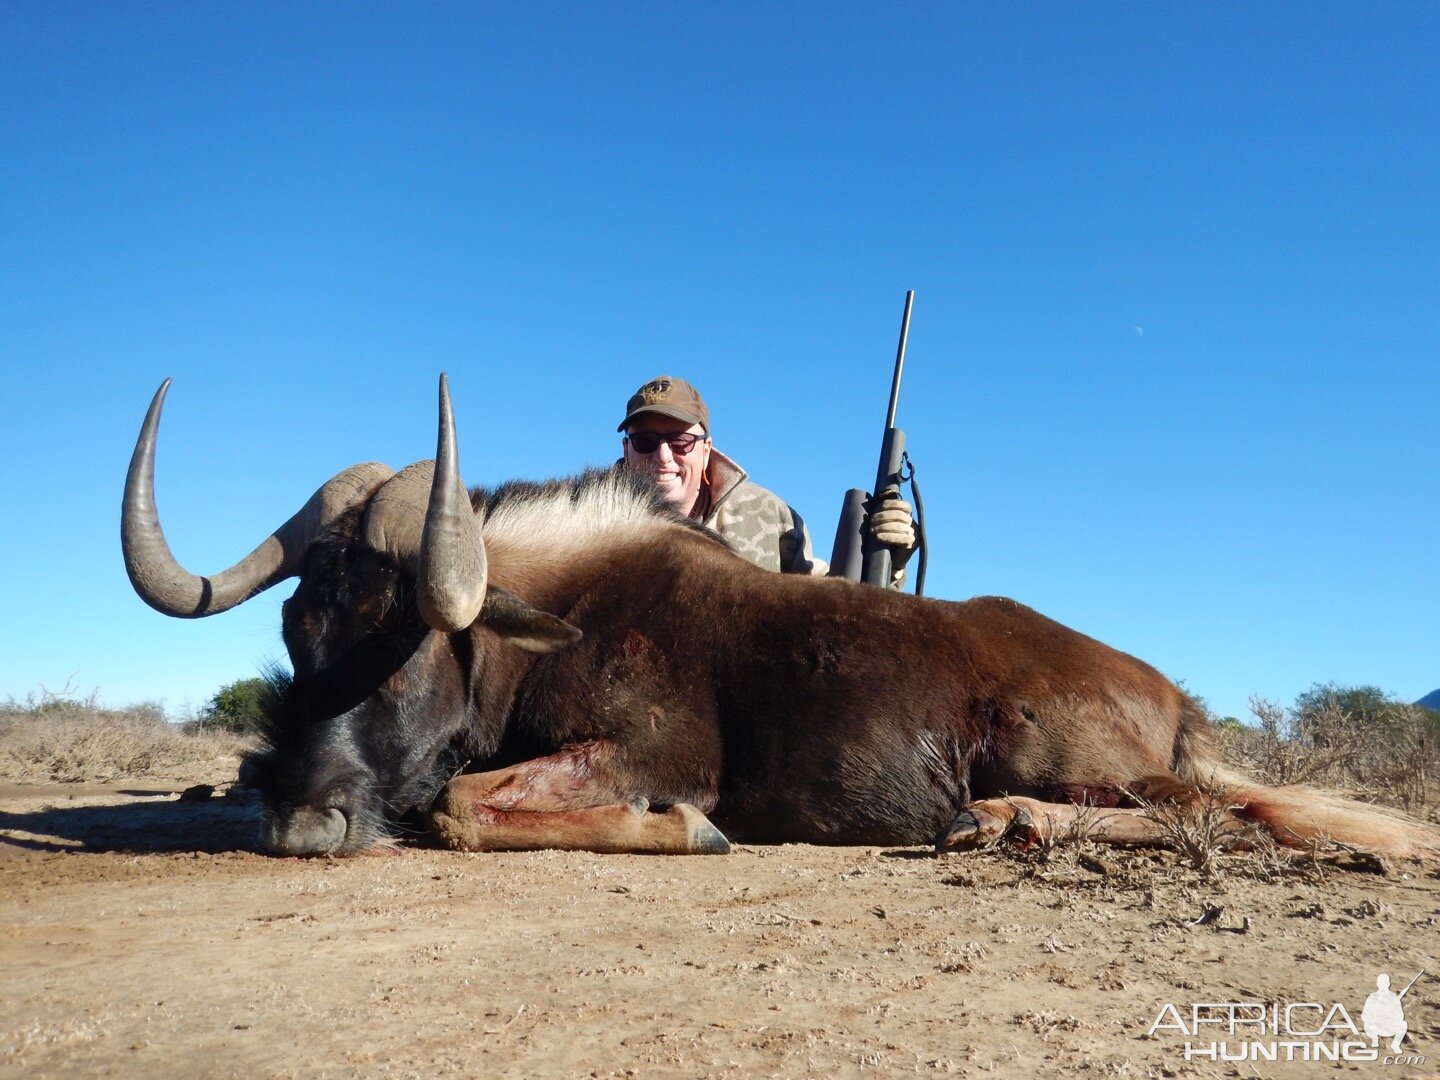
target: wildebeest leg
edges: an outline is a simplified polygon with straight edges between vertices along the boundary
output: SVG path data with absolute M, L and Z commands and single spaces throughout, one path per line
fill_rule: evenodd
M 1008 836 L 1024 843 L 1053 842 L 1058 840 L 1087 838 L 1103 843 L 1138 846 L 1173 846 L 1173 839 L 1156 811 L 1132 807 L 1110 808 L 1048 802 L 1017 796 L 980 800 L 964 806 L 954 822 L 937 838 L 936 846 L 939 851 L 973 850 Z M 1238 817 L 1223 810 L 1226 818 L 1218 823 L 1218 835 L 1235 836 L 1246 826 Z M 1168 814 L 1205 813 L 1198 806 L 1169 804 L 1159 812 Z
M 729 842 L 696 807 L 678 802 L 662 812 L 649 812 L 646 799 L 630 797 L 605 767 L 605 748 L 590 743 L 499 770 L 456 776 L 437 799 L 430 816 L 432 831 L 443 844 L 456 850 L 479 851 L 556 849 L 593 851 L 604 853 L 719 854 L 729 852 Z
M 457 816 L 438 810 L 431 813 L 431 826 L 438 839 L 451 849 L 467 851 L 580 850 L 607 853 L 670 854 L 728 854 L 729 843 L 699 810 L 686 804 L 676 804 L 661 812 L 650 812 L 641 804 L 603 806 L 569 811 L 497 811 L 482 807 L 463 807 Z

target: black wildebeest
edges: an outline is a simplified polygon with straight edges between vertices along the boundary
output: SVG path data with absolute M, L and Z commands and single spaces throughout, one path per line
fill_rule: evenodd
M 756 568 L 666 508 L 643 483 L 612 472 L 469 493 L 460 481 L 448 389 L 442 375 L 438 456 L 397 473 L 370 463 L 340 472 L 241 563 L 209 579 L 188 574 L 169 553 L 153 498 L 153 459 L 166 382 L 152 401 L 127 477 L 122 532 L 127 568 L 138 594 L 164 613 L 188 618 L 218 613 L 293 575 L 300 581 L 281 619 L 294 676 L 276 682 L 270 746 L 247 764 L 266 801 L 269 848 L 287 854 L 358 852 L 384 839 L 399 815 L 424 812 L 442 843 L 471 850 L 565 847 L 612 851 L 723 852 L 727 834 L 745 840 L 976 846 L 1016 829 L 1029 836 L 1060 835 L 1089 803 L 1092 835 L 1120 842 L 1158 841 L 1161 827 L 1136 799 L 1185 801 L 1220 793 L 1235 821 L 1255 821 L 1289 844 L 1324 836 L 1395 854 L 1440 852 L 1434 831 L 1400 816 L 1305 788 L 1266 788 L 1220 769 L 1195 706 L 1155 669 L 1005 598 L 939 602 L 840 581 L 780 575 Z M 467 761 L 486 770 L 453 775 Z

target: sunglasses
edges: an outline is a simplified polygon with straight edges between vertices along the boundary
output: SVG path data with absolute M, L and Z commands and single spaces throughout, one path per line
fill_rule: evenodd
M 695 433 L 678 433 L 664 434 L 652 432 L 634 432 L 625 436 L 633 448 L 638 454 L 647 455 L 655 452 L 662 441 L 667 443 L 675 455 L 684 455 L 693 451 L 698 442 L 706 438 L 705 434 Z

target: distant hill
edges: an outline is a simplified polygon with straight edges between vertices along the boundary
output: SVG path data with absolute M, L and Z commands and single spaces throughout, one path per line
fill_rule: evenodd
M 1418 700 L 1415 704 L 1419 706 L 1438 711 L 1440 711 L 1440 689 L 1437 689 Z

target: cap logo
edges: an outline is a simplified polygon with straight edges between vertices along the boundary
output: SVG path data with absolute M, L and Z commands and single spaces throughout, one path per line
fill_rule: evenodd
M 657 380 L 648 384 L 640 390 L 640 395 L 646 405 L 652 405 L 661 401 L 671 388 L 671 383 L 667 380 Z

